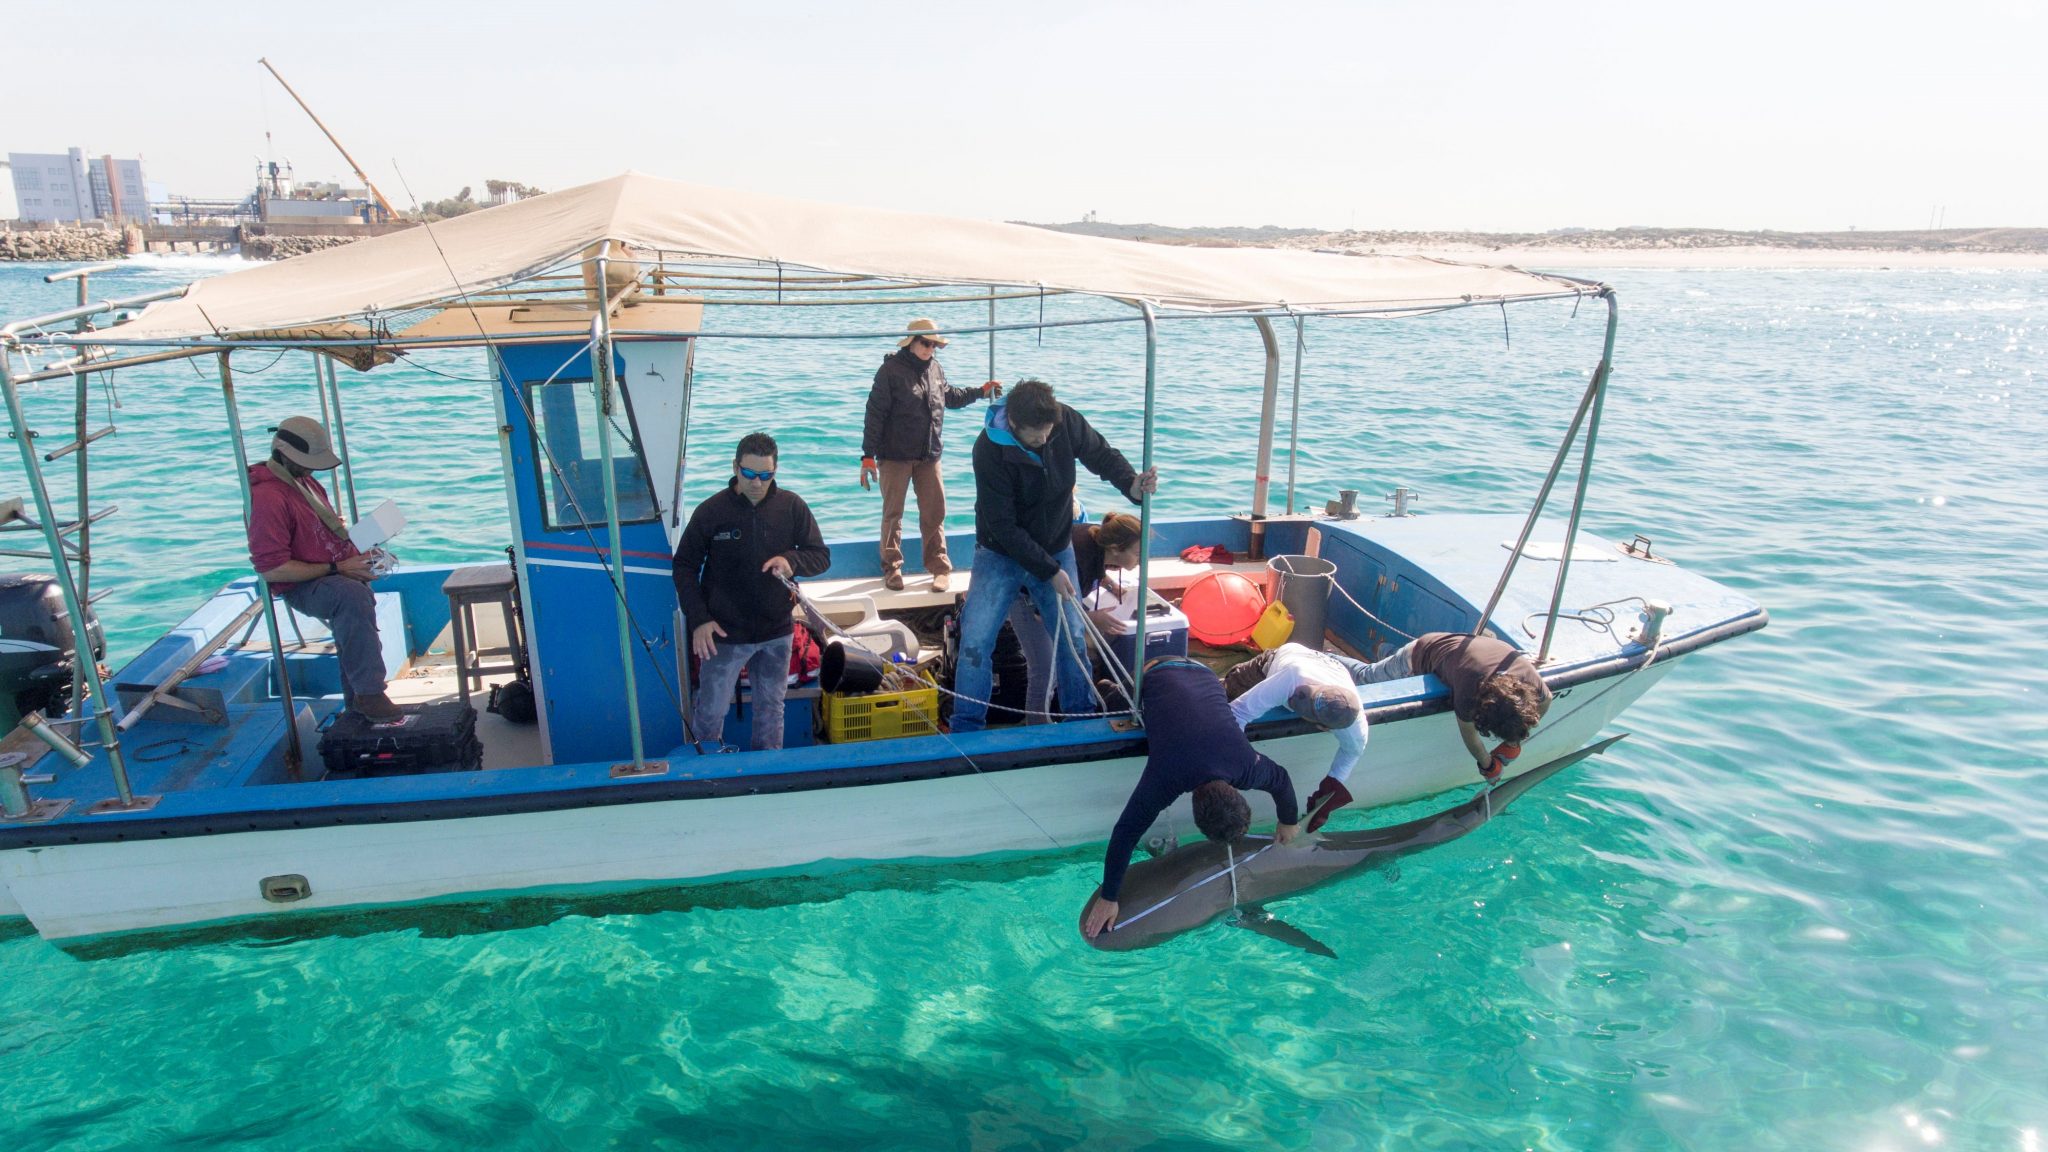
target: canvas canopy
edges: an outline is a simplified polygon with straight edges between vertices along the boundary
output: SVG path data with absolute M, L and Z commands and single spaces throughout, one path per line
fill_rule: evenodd
M 823 204 L 628 174 L 418 228 L 198 282 L 182 297 L 153 304 L 137 318 L 100 331 L 96 343 L 175 346 L 217 339 L 364 340 L 384 330 L 376 318 L 457 304 L 464 293 L 515 285 L 541 273 L 572 267 L 603 240 L 669 259 L 707 258 L 766 262 L 781 268 L 953 285 L 1024 287 L 1148 301 L 1167 311 L 1213 312 L 1289 308 L 1304 312 L 1356 311 L 1403 314 L 1470 304 L 1561 296 L 1589 289 L 1583 281 L 1418 257 L 1345 255 L 1249 248 L 1189 248 L 1074 235 L 1020 225 Z

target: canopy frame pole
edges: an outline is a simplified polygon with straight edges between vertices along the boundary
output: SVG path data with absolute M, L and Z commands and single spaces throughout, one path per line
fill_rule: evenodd
M 1295 315 L 1295 341 L 1290 412 L 1290 435 L 1288 453 L 1287 513 L 1290 517 L 1295 513 L 1301 371 L 1304 336 L 1303 329 L 1304 317 Z
M 1475 636 L 1482 634 L 1504 594 L 1517 563 L 1523 554 L 1555 482 L 1588 414 L 1603 391 L 1610 366 L 1618 318 L 1618 304 L 1612 289 L 1606 289 L 1601 294 L 1608 302 L 1609 314 L 1601 360 L 1580 401 L 1522 529 L 1485 608 L 1479 616 L 1472 631 Z M 1563 572 L 1558 586 L 1561 590 Z
M 297 708 L 282 644 L 276 609 L 268 580 L 259 572 L 257 576 L 257 593 L 263 610 L 271 656 L 277 673 L 280 697 L 284 712 L 286 766 L 289 778 L 295 781 L 302 779 L 303 757 L 296 720 Z M 239 414 L 229 352 L 218 353 L 219 374 L 237 466 L 237 476 L 243 504 L 245 526 L 253 521 L 253 496 L 245 441 Z
M 609 554 L 608 563 L 614 588 L 614 604 L 632 754 L 632 771 L 637 775 L 647 772 L 644 749 L 622 546 L 611 430 L 614 388 L 608 276 L 610 240 L 594 259 L 595 279 L 604 298 L 593 319 L 592 367 L 597 389 L 598 430 Z
M 1611 366 L 1618 316 L 1618 302 L 1613 292 L 1606 293 L 1609 314 L 1601 361 L 1594 373 L 1592 407 L 1585 434 L 1575 492 L 1544 632 L 1537 659 L 1539 666 L 1547 659 L 1554 635 L 1578 529 L 1588 488 Z
M 996 381 L 996 354 L 997 296 L 995 286 L 991 285 L 988 292 L 988 374 L 985 380 Z
M 337 372 L 333 358 L 315 353 L 325 362 L 326 381 L 332 405 L 335 446 L 341 461 L 340 472 L 345 488 L 351 524 L 360 518 L 352 460 L 348 445 Z
M 1149 564 L 1153 495 L 1147 492 L 1140 502 L 1140 521 L 1139 576 L 1134 624 L 1137 631 L 1135 667 L 1132 671 L 1132 698 L 1129 702 L 1134 720 L 1142 725 L 1141 704 L 1145 661 L 1143 657 L 1149 636 Z M 1157 321 L 1152 302 L 1140 300 L 1145 336 L 1145 372 L 1141 476 L 1153 468 L 1157 350 Z
M 326 382 L 325 370 L 321 363 L 322 355 L 317 350 L 310 353 L 315 373 L 315 389 L 320 408 L 320 417 L 323 429 L 328 432 L 331 442 L 333 438 L 332 414 Z
M 55 514 L 30 427 L 19 397 L 10 354 L 0 354 L 0 388 L 10 420 L 61 592 L 72 622 L 78 651 L 73 658 L 84 668 L 102 744 L 107 752 L 118 800 L 113 807 L 124 810 L 150 806 L 154 800 L 138 802 L 132 792 L 111 706 L 92 651 L 88 616 L 70 565 L 61 527 Z
M 1258 443 L 1251 513 L 1249 559 L 1260 560 L 1265 558 L 1264 548 L 1270 481 L 1271 461 L 1275 428 L 1279 374 L 1279 354 L 1276 335 L 1269 318 L 1261 316 L 1256 321 L 1265 351 L 1265 360 Z

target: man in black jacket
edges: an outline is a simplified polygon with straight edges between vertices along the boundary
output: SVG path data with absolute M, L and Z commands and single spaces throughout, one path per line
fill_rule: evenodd
M 1255 751 L 1233 716 L 1222 682 L 1208 668 L 1182 657 L 1164 657 L 1147 664 L 1142 696 L 1149 756 L 1139 781 L 1113 830 L 1105 858 L 1102 884 L 1084 919 L 1083 933 L 1092 938 L 1118 919 L 1120 886 L 1139 838 L 1155 819 L 1181 795 L 1191 793 L 1194 822 L 1209 840 L 1231 843 L 1248 831 L 1251 813 L 1240 789 L 1265 790 L 1273 799 L 1278 825 L 1274 839 L 1285 845 L 1297 835 L 1300 815 L 1291 778 L 1276 762 Z
M 1093 711 L 1095 702 L 1077 596 L 1078 578 L 1071 544 L 1072 506 L 1077 461 L 1138 504 L 1156 488 L 1156 470 L 1139 474 L 1081 415 L 1057 400 L 1050 385 L 1035 379 L 1017 383 L 1007 399 L 992 405 L 984 430 L 973 449 L 976 490 L 976 546 L 969 595 L 962 611 L 952 727 L 956 733 L 982 729 L 992 680 L 992 653 L 1003 623 L 1020 589 L 1030 595 L 1054 641 L 1060 709 L 1068 714 Z
M 774 484 L 779 449 L 771 436 L 757 431 L 738 442 L 732 479 L 726 489 L 703 501 L 694 511 L 673 555 L 672 573 L 693 652 L 701 662 L 692 716 L 692 736 L 718 744 L 741 668 L 747 669 L 753 689 L 753 747 L 757 750 L 782 748 L 784 702 L 792 644 L 794 598 L 785 580 L 824 573 L 831 560 L 814 517 L 802 499 Z
M 948 591 L 951 567 L 944 534 L 946 508 L 940 468 L 944 411 L 1001 394 L 1001 386 L 993 380 L 976 389 L 951 387 L 934 353 L 948 342 L 929 318 L 913 319 L 896 352 L 885 358 L 875 376 L 867 403 L 862 446 L 861 485 L 866 490 L 872 480 L 879 480 L 883 502 L 880 555 L 885 587 L 895 591 L 903 589 L 901 531 L 908 489 L 915 485 L 919 511 L 923 563 L 935 592 Z

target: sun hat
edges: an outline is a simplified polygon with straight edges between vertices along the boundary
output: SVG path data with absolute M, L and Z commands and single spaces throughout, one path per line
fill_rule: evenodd
M 284 420 L 276 427 L 271 449 L 289 462 L 314 471 L 322 471 L 335 468 L 340 464 L 340 458 L 333 452 L 328 432 L 317 420 L 303 416 L 294 416 Z
M 1355 694 L 1335 686 L 1302 684 L 1293 690 L 1288 699 L 1288 708 L 1301 718 L 1329 729 L 1348 728 L 1358 719 L 1359 703 Z
M 921 336 L 940 346 L 944 346 L 949 342 L 946 337 L 934 334 L 938 326 L 935 321 L 929 318 L 917 318 L 910 321 L 907 327 L 909 334 L 899 341 L 899 347 L 906 347 L 915 339 Z

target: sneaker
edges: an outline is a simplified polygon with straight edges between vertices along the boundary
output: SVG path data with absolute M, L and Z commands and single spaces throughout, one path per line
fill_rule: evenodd
M 900 591 L 904 589 L 905 583 L 900 572 L 889 572 L 884 575 L 883 580 L 884 587 L 892 591 Z
M 373 721 L 387 721 L 397 719 L 404 715 L 402 709 L 393 702 L 386 693 L 359 695 L 353 701 L 353 709 L 359 714 Z
M 934 593 L 945 593 L 949 591 L 950 585 L 950 573 L 939 573 L 933 575 L 929 585 Z

